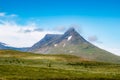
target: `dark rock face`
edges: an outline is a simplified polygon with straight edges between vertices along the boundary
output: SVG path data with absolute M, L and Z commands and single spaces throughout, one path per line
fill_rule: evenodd
M 61 37 L 58 41 L 59 42 L 61 42 L 63 40 L 68 40 L 68 41 L 72 43 L 70 44 L 75 44 L 87 42 L 74 28 L 71 28 L 67 30 Z
M 52 45 L 54 41 L 56 41 L 59 37 L 60 39 L 61 35 L 53 34 L 46 34 L 46 36 L 38 42 L 31 47 L 28 51 L 33 51 L 43 47 L 46 47 Z

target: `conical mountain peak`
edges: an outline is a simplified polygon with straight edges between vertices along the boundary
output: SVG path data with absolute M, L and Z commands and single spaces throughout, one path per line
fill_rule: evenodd
M 71 27 L 73 28 L 69 28 L 60 38 L 61 39 L 59 39 L 55 42 L 59 43 L 63 41 L 70 42 L 70 44 L 75 44 L 84 43 L 88 42 L 74 29 L 76 28 Z
M 75 28 L 72 27 L 68 29 L 65 33 L 72 33 L 76 32 Z
M 68 29 L 64 34 L 64 36 L 77 36 L 75 37 L 80 36 L 79 33 L 75 30 L 76 29 L 72 27 Z
M 75 31 L 75 29 L 76 28 L 72 27 L 67 30 L 68 31 Z

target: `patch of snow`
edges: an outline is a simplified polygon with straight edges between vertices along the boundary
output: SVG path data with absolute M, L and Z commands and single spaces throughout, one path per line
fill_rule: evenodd
M 72 36 L 69 36 L 68 39 L 68 41 L 71 40 Z
M 55 48 L 57 45 L 58 44 L 54 44 Z
M 63 46 L 64 47 L 67 45 L 64 43 Z

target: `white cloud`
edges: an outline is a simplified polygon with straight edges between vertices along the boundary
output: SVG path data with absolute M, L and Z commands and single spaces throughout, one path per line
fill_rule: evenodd
M 9 15 L 9 16 L 13 17 L 17 17 L 19 15 L 13 14 Z
M 3 42 L 10 45 L 10 46 L 19 47 L 26 47 L 31 46 L 35 43 L 41 39 L 45 36 L 45 34 L 49 33 L 50 34 L 57 33 L 59 32 L 49 31 L 44 31 L 46 30 L 42 31 L 35 31 L 36 28 L 37 30 L 37 26 L 35 25 L 30 25 L 34 23 L 32 23 L 24 26 L 21 26 L 17 24 L 14 22 L 9 22 L 3 21 L 3 24 L 0 24 L 0 42 Z M 33 30 L 31 32 L 27 33 L 21 32 L 23 30 Z
M 92 43 L 97 43 L 102 44 L 104 42 L 100 41 L 99 41 L 98 37 L 95 35 L 91 36 L 88 37 L 88 41 L 90 41 Z
M 36 26 L 38 25 L 34 22 L 32 22 L 28 20 L 28 23 L 25 25 L 18 25 L 20 24 L 16 23 L 16 21 L 15 21 L 17 17 L 18 19 L 18 15 L 14 14 L 10 14 L 8 15 L 5 13 L 1 12 L 0 15 L 0 17 L 2 17 L 0 20 L 0 42 L 2 42 L 8 44 L 9 46 L 18 47 L 27 47 L 31 46 L 45 36 L 45 34 L 50 33 L 48 34 L 59 33 L 57 32 L 53 31 L 49 31 L 41 30 L 43 29 Z
M 62 26 L 58 26 L 60 27 L 56 27 L 55 30 L 58 31 L 65 31 L 66 29 L 66 27 Z
M 94 42 L 98 41 L 98 37 L 94 35 L 95 36 L 89 36 L 88 39 L 89 41 Z
M 8 14 L 4 12 L 0 12 L 0 17 L 7 18 L 13 18 L 18 16 L 19 15 L 13 14 Z
M 0 17 L 4 17 L 6 14 L 7 13 L 1 12 L 0 13 Z

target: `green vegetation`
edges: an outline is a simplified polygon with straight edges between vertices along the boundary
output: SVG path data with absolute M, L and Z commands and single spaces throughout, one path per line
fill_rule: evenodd
M 111 53 L 101 49 L 97 47 L 90 44 L 83 43 L 79 45 L 72 45 L 66 44 L 66 45 L 63 49 L 63 44 L 53 48 L 52 50 L 50 47 L 50 51 L 47 53 L 57 54 L 55 53 L 63 54 L 64 53 L 65 54 L 69 54 L 74 55 L 85 58 L 92 60 L 103 62 L 107 62 L 110 63 L 108 62 L 113 63 L 120 63 L 120 56 L 117 56 Z
M 0 50 L 0 80 L 42 80 L 40 79 L 47 80 L 57 80 L 55 79 L 64 80 L 120 80 L 120 64 L 106 63 L 100 62 L 90 61 L 87 59 L 85 59 L 78 57 L 70 55 L 65 55 L 61 54 L 55 55 L 57 54 L 52 55 L 34 54 L 21 52 L 17 51 L 7 50 Z

